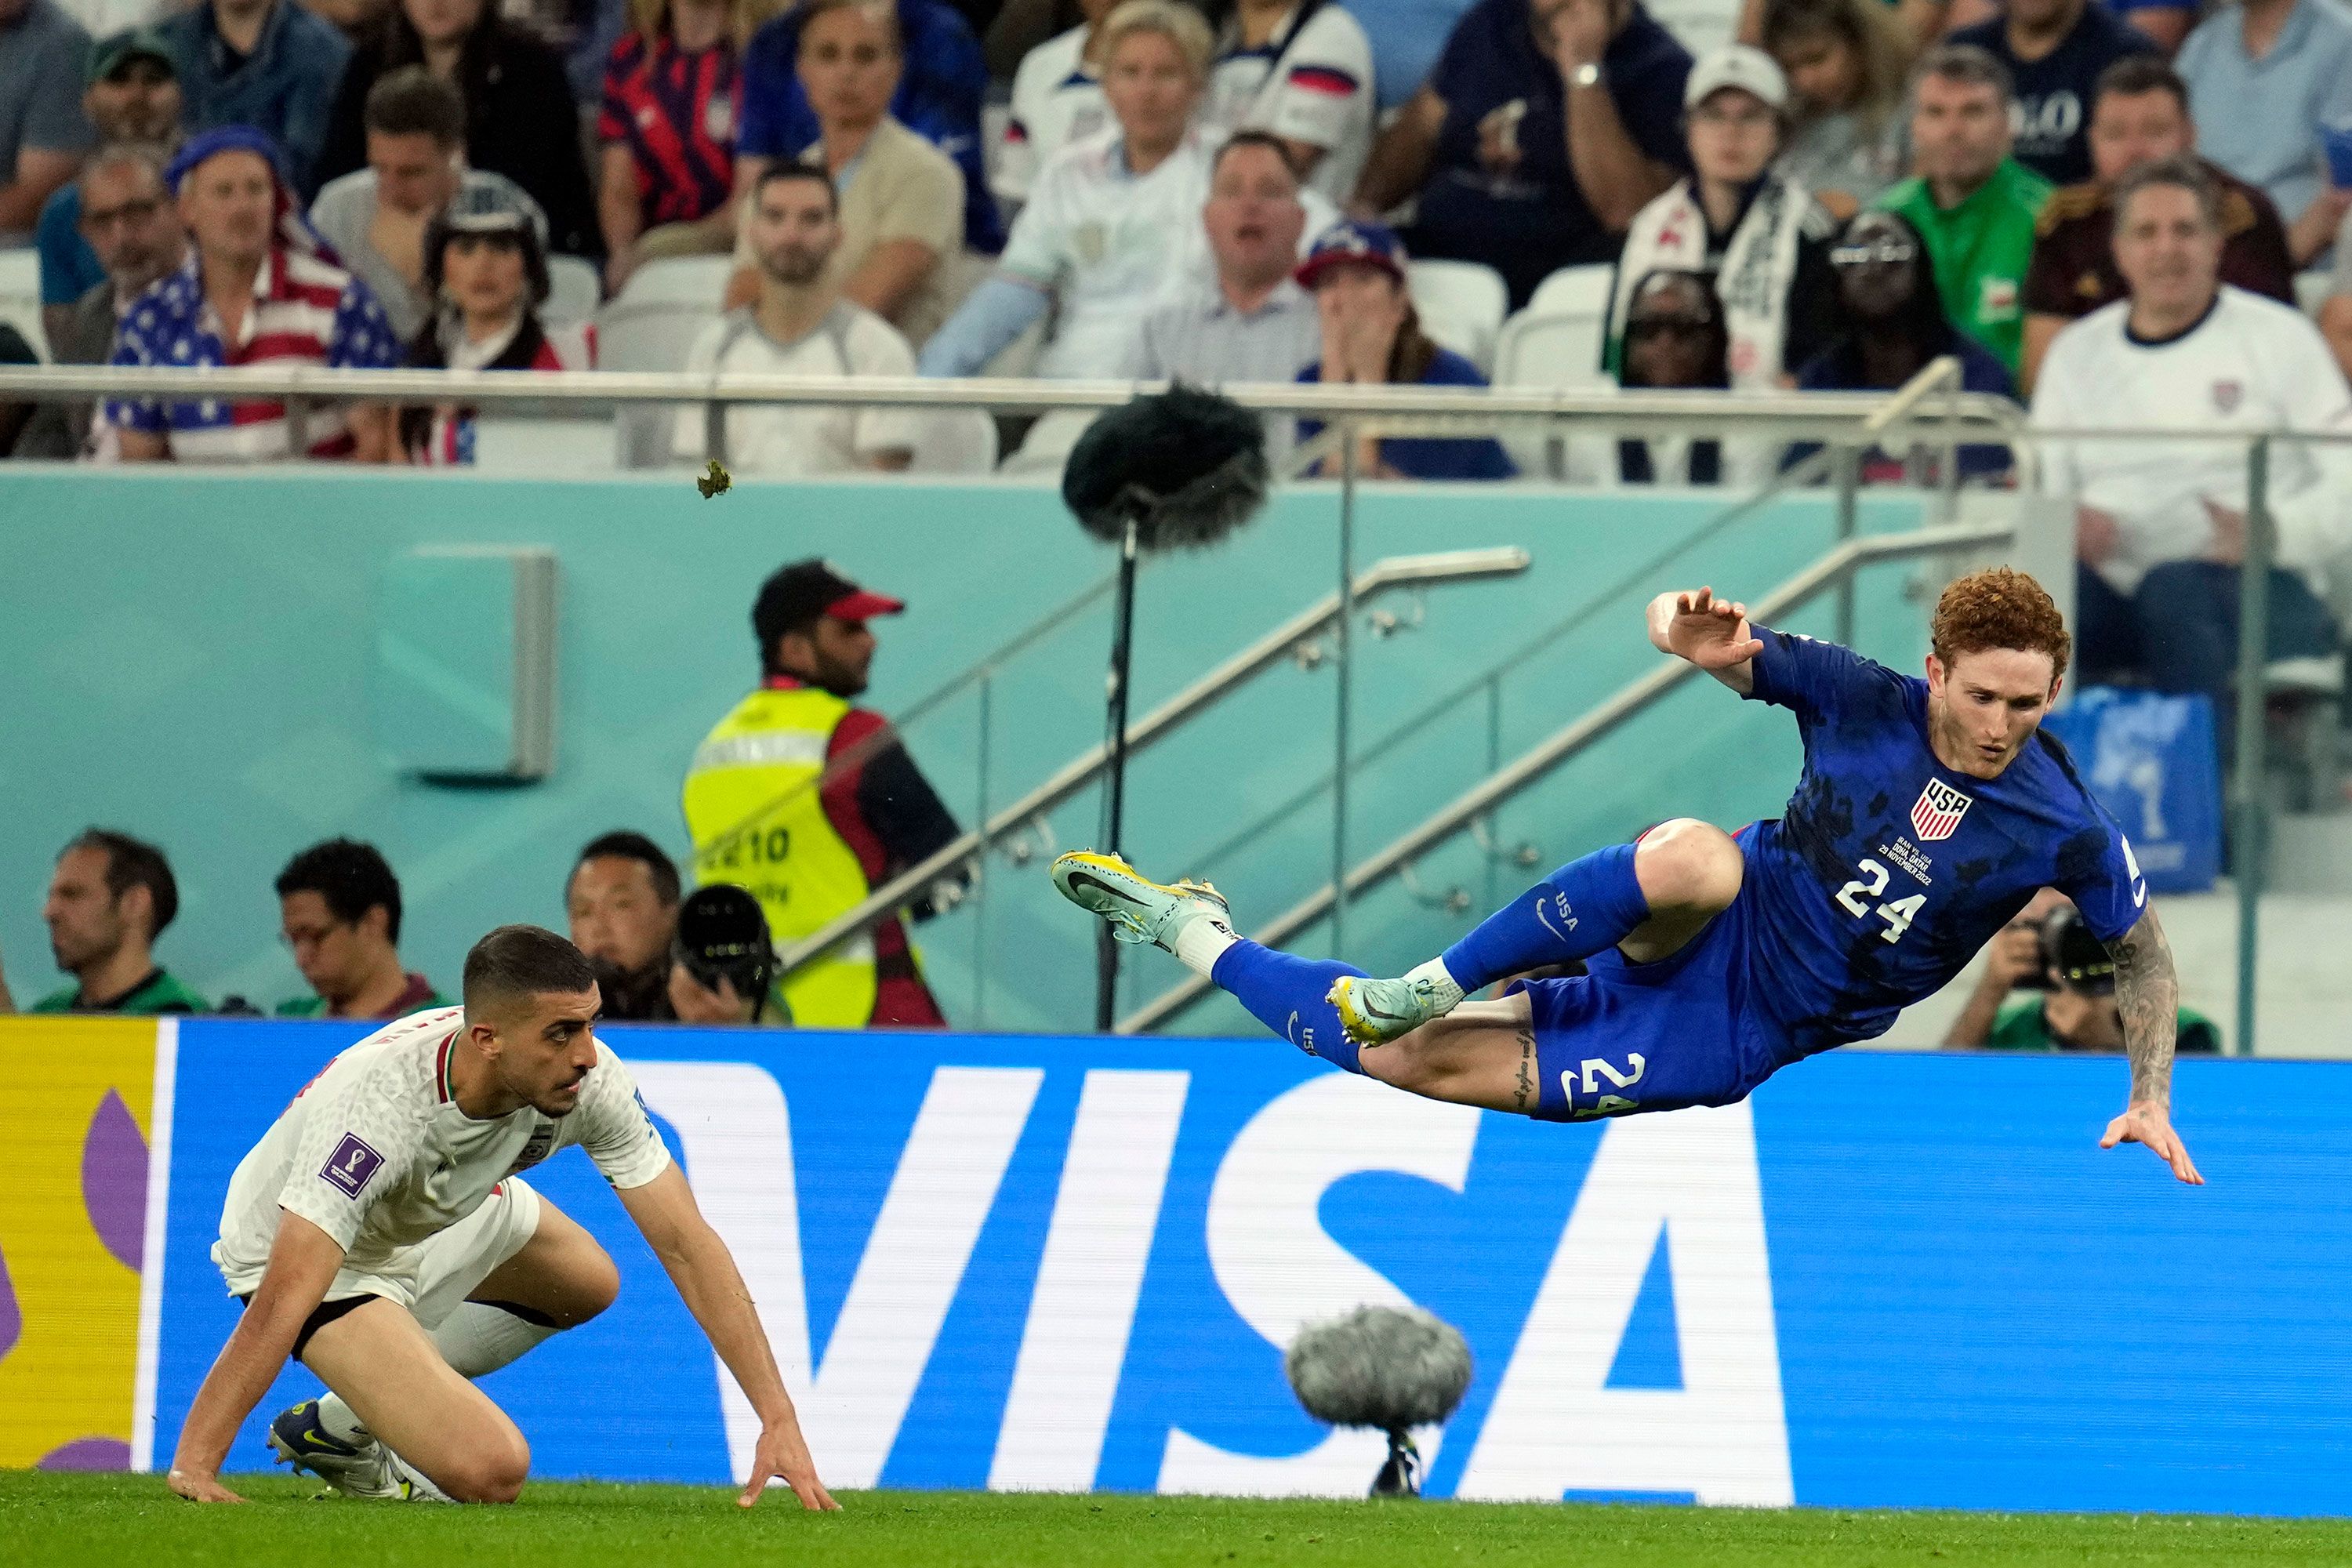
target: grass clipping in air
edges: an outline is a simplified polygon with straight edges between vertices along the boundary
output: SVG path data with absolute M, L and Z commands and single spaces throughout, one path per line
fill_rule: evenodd
M 797 1568 L 1416 1568 L 1423 1564 L 1561 1564 L 1580 1568 L 2058 1568 L 2352 1563 L 2352 1521 L 1701 1508 L 1580 1503 L 1510 1504 L 841 1490 L 842 1513 L 808 1515 L 781 1489 L 747 1512 L 727 1489 L 530 1482 L 519 1504 L 498 1509 L 311 1500 L 319 1483 L 278 1474 L 226 1478 L 254 1506 L 199 1508 L 171 1498 L 161 1477 L 0 1471 L 0 1563 L 52 1568 L 121 1568 L 127 1563 L 198 1568 L 318 1562 L 391 1568 L 740 1568 L 773 1562 Z
M 696 479 L 696 486 L 702 498 L 707 500 L 727 492 L 731 487 L 731 473 L 716 458 L 709 460 L 706 472 Z

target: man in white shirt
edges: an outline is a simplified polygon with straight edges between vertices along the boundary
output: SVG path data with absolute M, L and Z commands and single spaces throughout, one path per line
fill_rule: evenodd
M 744 230 L 759 268 L 759 295 L 752 304 L 730 312 L 705 331 L 690 350 L 687 370 L 828 377 L 913 376 L 916 358 L 905 339 L 882 318 L 846 300 L 825 280 L 828 264 L 841 241 L 837 195 L 830 176 L 814 165 L 778 163 L 765 170 L 749 195 Z M 747 473 L 802 477 L 866 470 L 894 471 L 909 467 L 925 427 L 919 411 L 874 407 L 770 404 L 730 405 L 723 416 L 722 458 L 730 468 Z M 673 441 L 674 454 L 699 463 L 709 447 L 706 410 L 688 407 L 677 416 Z
M 1375 111 L 1372 53 L 1363 27 L 1337 0 L 1240 0 L 1222 34 L 1201 119 L 1213 130 L 1263 130 L 1283 140 L 1302 179 L 1335 203 L 1344 203 L 1351 194 L 1372 142 Z
M 1097 135 L 1110 126 L 1111 113 L 1097 61 L 1099 25 L 1113 7 L 1116 0 L 1079 0 L 1085 21 L 1027 51 L 1017 68 L 1011 89 L 1010 110 L 990 178 L 992 191 L 1011 209 L 1026 201 L 1040 168 L 1062 149 Z
M 233 1174 L 213 1258 L 246 1311 L 193 1401 L 168 1474 L 172 1490 L 194 1501 L 237 1501 L 218 1473 L 238 1428 L 291 1356 L 319 1375 L 331 1393 L 279 1415 L 270 1436 L 280 1455 L 356 1497 L 510 1502 L 528 1477 L 529 1447 L 514 1423 L 472 1383 L 562 1330 L 598 1315 L 617 1293 L 617 1268 L 589 1234 L 519 1180 L 519 1173 L 576 1142 L 595 1161 L 762 1421 L 742 1504 L 780 1476 L 809 1509 L 830 1508 L 747 1288 L 646 1113 L 627 1068 L 593 1037 L 601 1002 L 592 965 L 568 941 L 533 926 L 500 926 L 476 944 L 464 965 L 464 1005 L 400 1019 L 341 1054 L 298 1096 Z
M 2218 282 L 2222 239 L 2220 188 L 2191 157 L 2173 157 L 2141 166 L 2116 185 L 2114 253 L 2129 295 L 2065 327 L 2053 340 L 2033 392 L 2032 422 L 2041 427 L 2179 431 L 2178 440 L 2049 439 L 2043 443 L 2042 487 L 2077 503 L 2079 662 L 2085 677 L 2136 670 L 2163 691 L 2211 693 L 2226 718 L 2238 637 L 2238 578 L 2245 547 L 2246 445 L 2226 437 L 2265 428 L 2329 433 L 2352 429 L 2352 395 L 2317 329 L 2292 308 Z M 2270 657 L 2288 658 L 2332 653 L 2337 631 L 2315 591 L 2325 568 L 2352 542 L 2352 454 L 2344 447 L 2273 443 L 2268 505 L 2277 526 L 2278 564 L 2270 584 Z

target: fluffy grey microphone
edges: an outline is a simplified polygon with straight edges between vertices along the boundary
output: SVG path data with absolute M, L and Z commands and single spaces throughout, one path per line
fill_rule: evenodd
M 1310 1415 L 1335 1426 L 1370 1427 L 1389 1436 L 1390 1454 L 1371 1489 L 1372 1495 L 1418 1495 L 1418 1452 L 1410 1429 L 1444 1423 L 1458 1406 L 1471 1381 L 1474 1364 L 1465 1341 L 1458 1331 L 1427 1311 L 1369 1305 L 1300 1330 L 1285 1355 L 1285 1371 L 1297 1399 Z
M 1178 383 L 1162 394 L 1139 396 L 1097 418 L 1073 448 L 1065 467 L 1064 500 L 1089 533 L 1118 544 L 1130 519 L 1137 524 L 1139 547 L 1143 551 L 1211 544 L 1250 520 L 1264 504 L 1270 480 L 1262 419 L 1223 396 Z

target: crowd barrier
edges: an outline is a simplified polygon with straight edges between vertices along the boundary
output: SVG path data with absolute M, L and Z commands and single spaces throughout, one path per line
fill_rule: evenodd
M 1382 1440 L 1310 1423 L 1284 1384 L 1280 1349 L 1299 1326 L 1361 1301 L 1417 1302 L 1461 1328 L 1477 1363 L 1469 1397 L 1444 1432 L 1423 1434 L 1430 1494 L 1471 1499 L 1637 1498 L 1727 1504 L 2352 1513 L 2351 1066 L 2270 1060 L 2189 1061 L 2178 1070 L 2177 1117 L 2211 1184 L 2182 1188 L 2143 1152 L 2095 1146 L 2126 1085 L 2116 1059 L 1845 1051 L 1790 1068 L 1741 1107 L 1563 1127 L 1427 1103 L 1336 1072 L 1273 1041 L 832 1035 L 616 1027 L 607 1033 L 747 1277 L 830 1484 L 1351 1495 L 1370 1483 Z M 0 1123 L 16 1178 L 0 1191 L 0 1467 L 159 1468 L 236 1310 L 206 1258 L 226 1177 L 274 1115 L 358 1027 L 205 1019 L 0 1023 Z M 538 1474 L 719 1483 L 744 1467 L 751 1415 L 591 1164 L 567 1152 L 530 1179 L 612 1248 L 625 1283 L 614 1310 L 488 1381 L 532 1441 Z M 265 1412 L 316 1392 L 299 1367 L 272 1389 Z M 257 1419 L 231 1455 L 231 1469 L 266 1464 Z

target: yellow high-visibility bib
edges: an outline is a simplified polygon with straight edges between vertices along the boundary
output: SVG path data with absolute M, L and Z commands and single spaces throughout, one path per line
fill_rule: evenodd
M 856 856 L 824 815 L 819 787 L 832 732 L 851 705 L 814 687 L 754 690 L 714 728 L 698 749 L 682 788 L 682 808 L 694 846 L 697 884 L 730 883 L 744 888 L 760 901 L 779 953 L 864 901 L 872 890 Z M 861 934 L 784 981 L 780 989 L 795 1025 L 805 1027 L 862 1028 L 871 1021 L 877 996 L 876 965 L 871 934 Z

